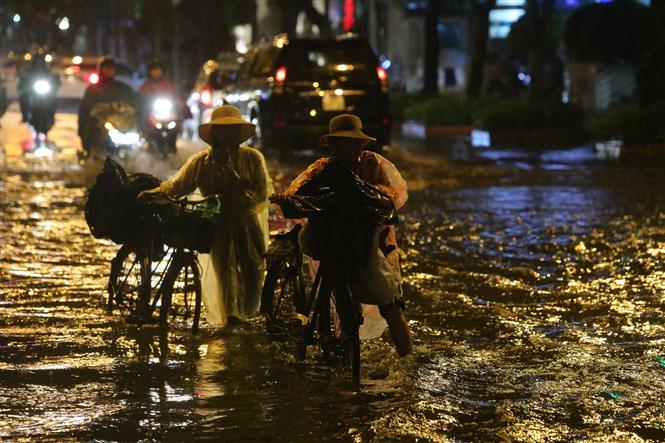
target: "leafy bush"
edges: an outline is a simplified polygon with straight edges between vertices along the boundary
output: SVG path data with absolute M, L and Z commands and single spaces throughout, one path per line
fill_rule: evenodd
M 415 120 L 429 126 L 462 125 L 469 124 L 473 122 L 470 103 L 463 101 L 458 98 L 448 97 L 431 98 L 420 103 L 414 104 L 408 107 L 404 112 L 406 120 Z
M 427 98 L 427 97 L 421 94 L 402 92 L 393 92 L 390 96 L 390 103 L 392 118 L 397 121 L 404 121 L 405 119 L 404 113 L 406 109 L 413 105 L 424 102 Z
M 487 102 L 481 105 L 476 105 L 474 113 L 485 129 L 489 131 L 516 131 L 550 129 L 575 129 L 582 128 L 584 123 L 584 112 L 579 106 L 562 103 L 558 101 L 532 102 L 513 100 L 500 100 Z
M 474 100 L 463 100 L 457 97 L 444 96 L 425 99 L 419 95 L 420 101 L 413 101 L 403 112 L 405 120 L 413 120 L 429 126 L 466 125 L 475 123 L 479 124 L 489 131 L 510 131 L 569 128 L 583 128 L 584 114 L 580 107 L 554 101 L 532 102 L 486 98 Z
M 646 107 L 640 107 L 636 105 L 627 106 L 606 112 L 590 121 L 588 127 L 590 133 L 597 139 L 621 139 L 627 144 L 665 143 L 665 127 L 663 123 L 665 119 L 665 101 Z

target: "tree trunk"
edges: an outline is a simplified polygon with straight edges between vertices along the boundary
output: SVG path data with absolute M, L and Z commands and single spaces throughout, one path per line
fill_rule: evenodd
M 539 0 L 528 0 L 526 13 L 529 26 L 530 43 L 529 56 L 529 72 L 531 77 L 531 81 L 529 91 L 529 100 L 532 101 L 542 99 L 544 95 L 544 61 L 545 46 L 547 37 L 548 27 L 554 8 L 554 0 L 545 0 L 542 9 L 541 9 Z
M 665 77 L 665 2 L 657 0 L 652 0 L 650 6 L 649 12 L 648 39 L 650 46 L 647 50 L 644 61 L 642 65 L 639 80 L 639 95 L 640 103 L 644 105 L 648 105 L 660 100 L 665 100 L 665 85 L 663 81 Z
M 473 32 L 471 54 L 470 58 L 466 94 L 467 98 L 476 98 L 480 96 L 483 83 L 484 68 L 487 50 L 487 45 L 489 33 L 489 13 L 495 6 L 497 0 L 489 0 L 486 2 L 475 1 L 473 5 L 473 12 L 474 28 Z
M 429 0 L 425 20 L 425 44 L 424 65 L 423 94 L 430 95 L 438 95 L 438 76 L 439 54 L 439 41 L 437 28 L 439 20 L 440 0 Z

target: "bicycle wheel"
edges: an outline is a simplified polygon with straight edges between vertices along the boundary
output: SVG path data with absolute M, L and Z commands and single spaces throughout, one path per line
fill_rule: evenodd
M 307 320 L 306 313 L 306 304 L 305 283 L 301 268 L 295 258 L 286 256 L 273 259 L 269 267 L 263 287 L 261 299 L 261 312 L 266 316 L 266 329 L 269 334 L 287 334 L 298 338 L 301 330 Z
M 321 348 L 328 364 L 336 363 L 351 367 L 352 375 L 355 380 L 359 380 L 360 374 L 360 354 L 359 321 L 354 305 L 351 291 L 345 281 L 338 277 L 327 275 L 322 283 L 321 296 L 319 307 L 319 339 Z
M 163 299 L 160 308 L 160 319 L 162 323 L 177 324 L 191 329 L 194 334 L 198 331 L 201 312 L 201 288 L 200 273 L 197 260 L 193 253 L 176 253 L 173 263 L 169 268 L 164 283 Z
M 118 308 L 124 316 L 137 311 L 142 294 L 145 298 L 144 303 L 143 315 L 149 317 L 154 310 L 156 304 L 160 298 L 159 288 L 165 276 L 165 271 L 170 261 L 170 254 L 165 254 L 158 260 L 153 261 L 148 257 L 133 250 L 126 245 L 121 247 L 112 261 L 108 287 L 108 300 L 107 304 L 109 311 Z

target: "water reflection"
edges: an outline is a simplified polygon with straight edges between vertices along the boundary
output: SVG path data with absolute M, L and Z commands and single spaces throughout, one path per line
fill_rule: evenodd
M 297 365 L 290 345 L 267 340 L 258 321 L 222 331 L 205 329 L 196 338 L 184 331 L 134 327 L 103 311 L 108 264 L 117 247 L 91 238 L 81 214 L 86 190 L 56 175 L 7 174 L 0 177 L 1 236 L 0 297 L 0 403 L 6 419 L 0 422 L 0 437 L 9 439 L 96 440 L 188 440 L 192 437 L 242 441 L 382 440 L 471 441 L 502 439 L 512 441 L 665 439 L 665 325 L 662 314 L 665 303 L 665 187 L 660 171 L 613 169 L 579 160 L 579 153 L 562 151 L 492 159 L 500 164 L 452 164 L 435 158 L 395 152 L 412 185 L 411 198 L 398 231 L 405 254 L 406 289 L 416 344 L 414 356 L 398 360 L 384 339 L 364 344 L 362 389 L 354 390 L 348 377 L 313 360 Z M 277 188 L 294 172 L 284 167 Z

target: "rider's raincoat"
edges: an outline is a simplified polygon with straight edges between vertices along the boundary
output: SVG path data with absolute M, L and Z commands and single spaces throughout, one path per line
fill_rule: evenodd
M 221 194 L 222 207 L 211 252 L 199 256 L 203 271 L 203 299 L 208 323 L 214 326 L 224 326 L 229 315 L 244 319 L 256 313 L 259 307 L 261 290 L 265 275 L 265 254 L 269 240 L 268 215 L 268 197 L 274 192 L 263 155 L 256 149 L 241 147 L 231 154 L 231 161 L 223 165 L 215 164 L 211 148 L 192 155 L 176 175 L 161 185 L 159 189 L 174 198 L 185 196 L 198 188 L 202 195 Z
M 361 288 L 363 303 L 367 303 L 363 307 L 365 321 L 361 326 L 360 333 L 362 339 L 380 336 L 386 324 L 379 314 L 375 305 L 383 305 L 391 302 L 396 298 L 401 296 L 401 279 L 399 263 L 399 255 L 393 226 L 379 226 L 374 239 L 374 246 L 377 250 L 368 263 L 362 265 L 360 271 L 362 283 Z M 368 151 L 362 151 L 359 169 L 355 171 L 360 178 L 371 184 L 390 197 L 396 209 L 400 209 L 406 202 L 408 198 L 407 184 L 395 166 L 388 160 L 379 154 Z M 322 172 L 327 165 L 332 161 L 332 157 L 324 157 L 313 163 L 292 182 L 284 193 L 288 195 L 295 195 L 303 185 Z M 384 250 L 393 250 L 386 255 L 379 251 L 379 242 Z M 387 236 L 379 236 L 378 232 L 387 232 Z

